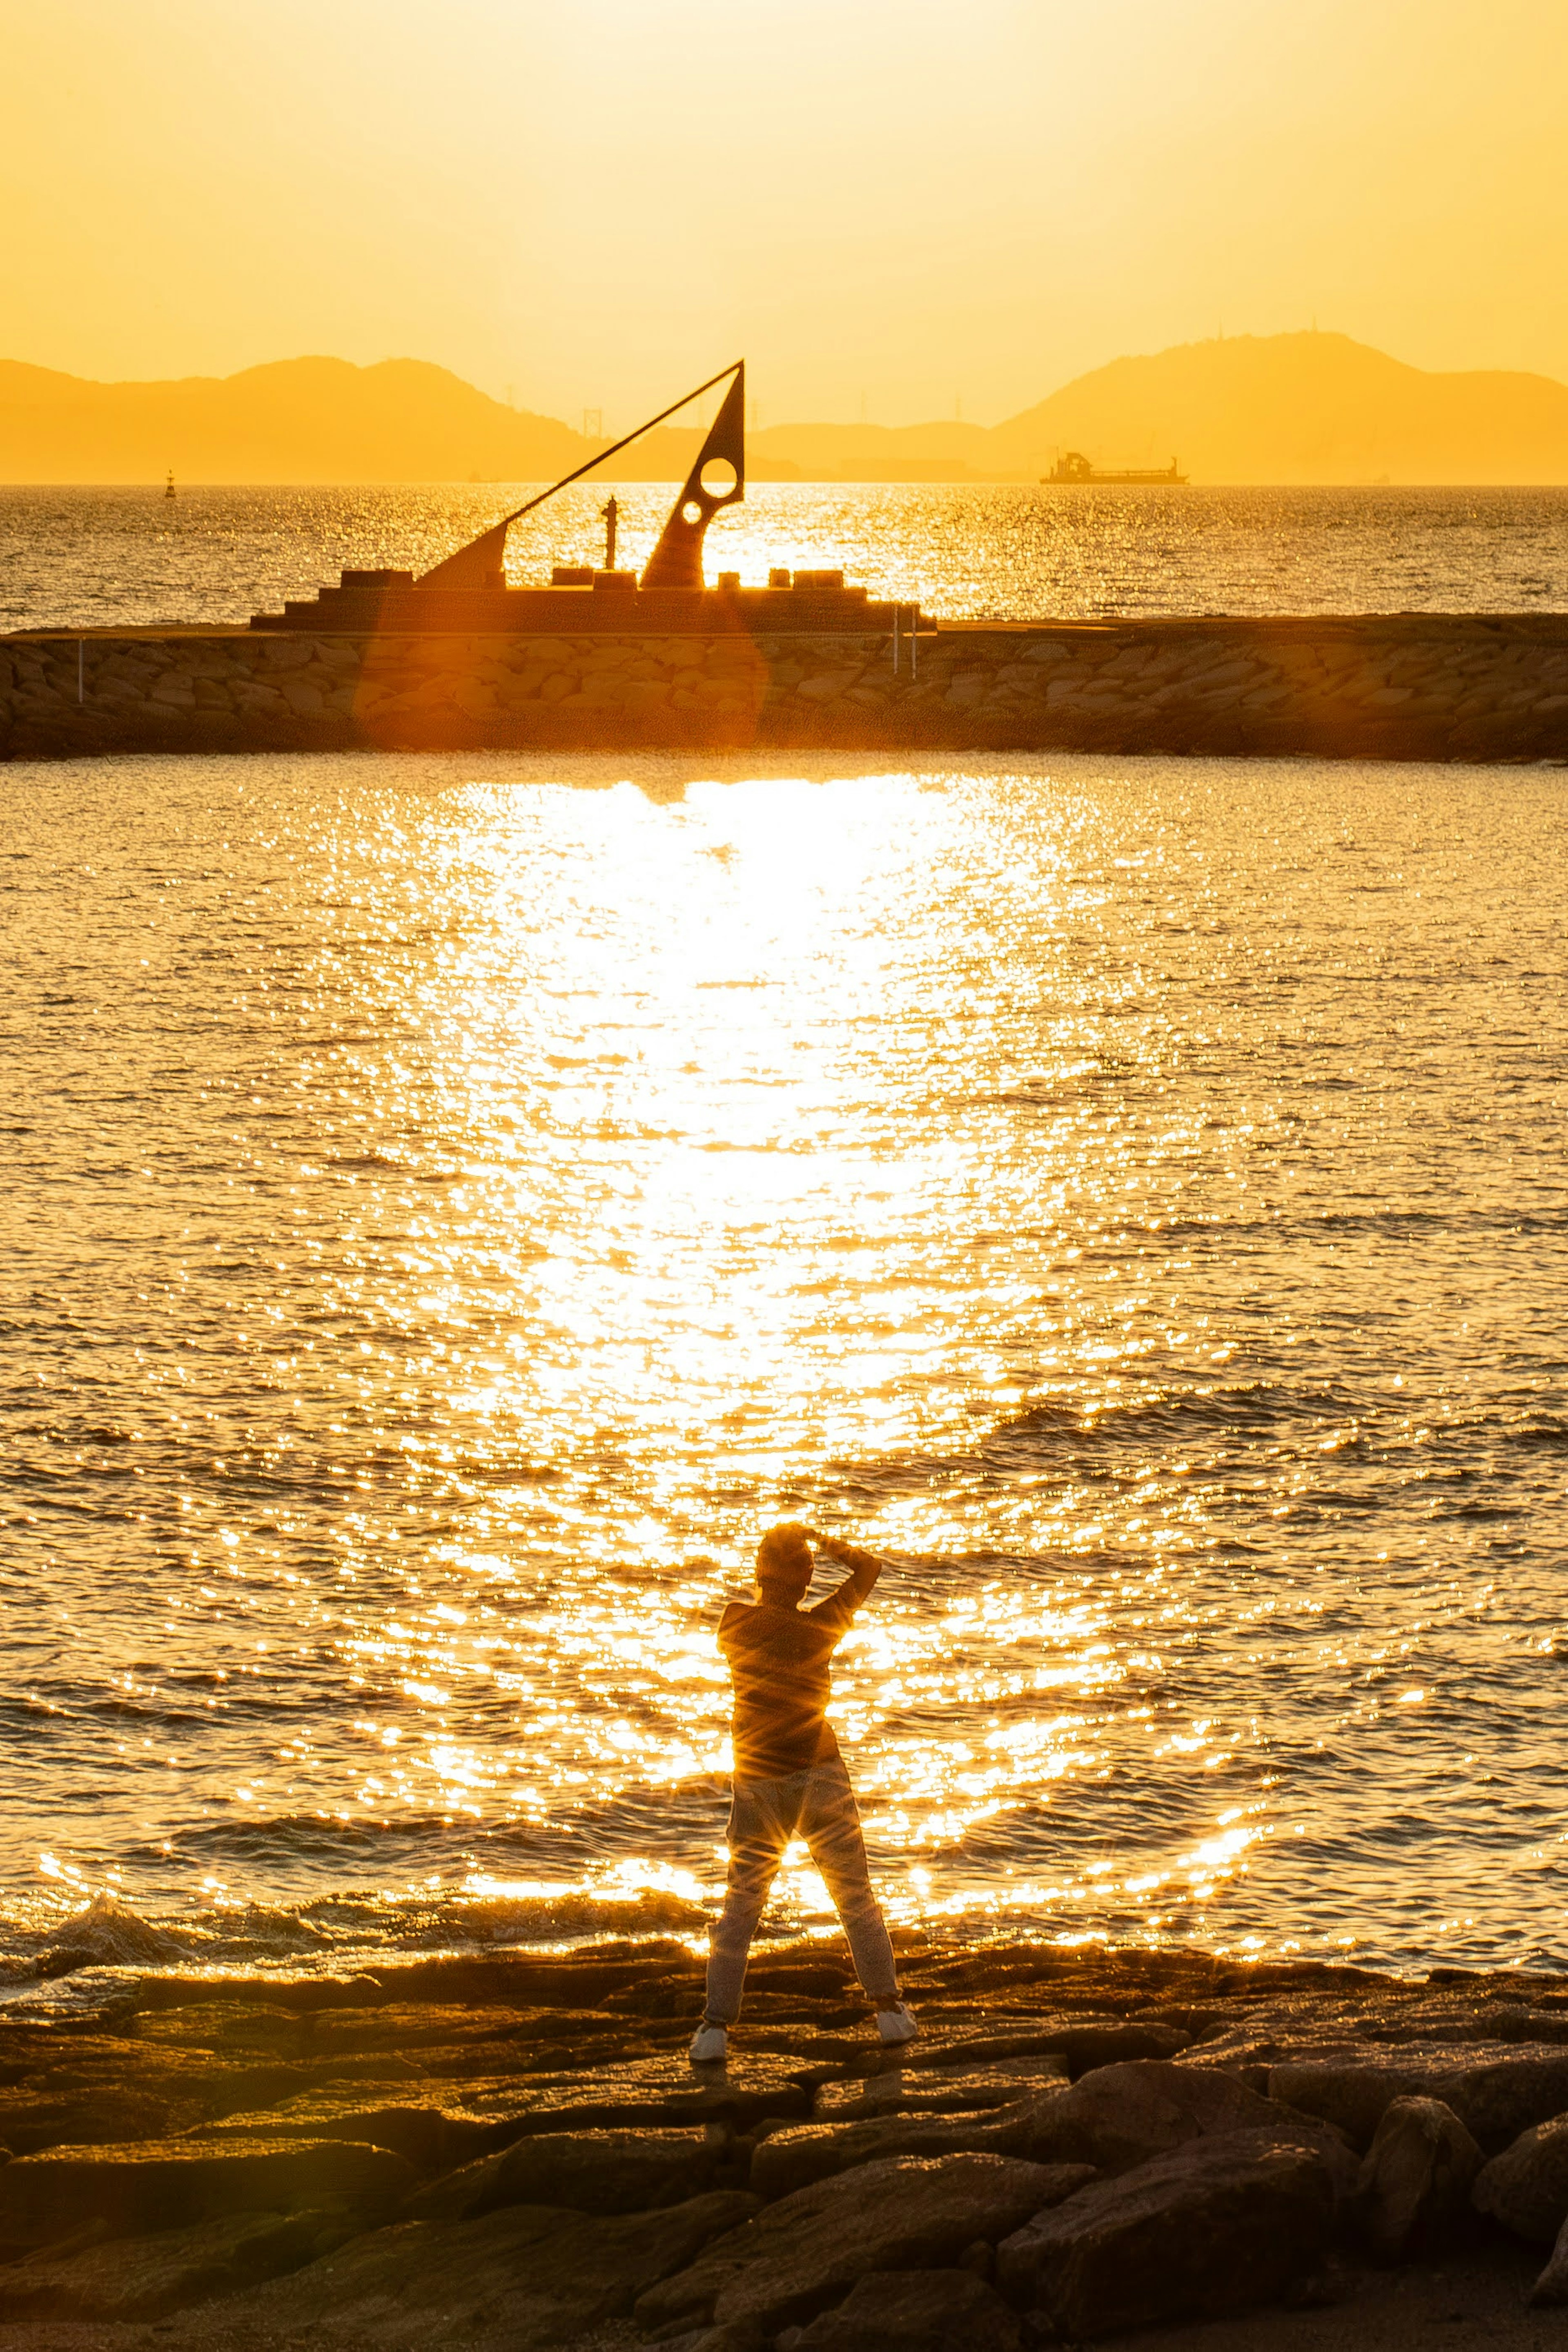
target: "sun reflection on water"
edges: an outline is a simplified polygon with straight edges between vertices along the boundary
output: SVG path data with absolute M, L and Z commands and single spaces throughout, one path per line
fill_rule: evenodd
M 1506 1280 L 1520 1182 L 1460 1121 L 1475 1064 L 1447 1068 L 1455 1003 L 1488 1016 L 1426 909 L 1441 882 L 1491 952 L 1552 968 L 1552 916 L 1522 864 L 1506 927 L 1430 813 L 1387 793 L 1378 821 L 1412 878 L 1368 904 L 1341 844 L 1357 814 L 1321 773 L 863 772 L 695 779 L 669 766 L 477 781 L 460 762 L 301 763 L 261 794 L 236 762 L 170 796 L 154 859 L 130 814 L 100 809 L 100 864 L 123 880 L 145 976 L 114 982 L 131 915 L 105 916 L 100 976 L 139 1142 L 105 1198 L 90 1109 L 58 1141 L 89 1212 L 52 1244 L 83 1336 L 62 1329 L 58 1420 L 30 1442 L 40 1483 L 69 1455 L 96 1506 L 55 1545 L 56 1620 L 19 1641 L 38 1721 L 80 1745 L 72 1782 L 105 1791 L 95 1815 L 28 1781 L 16 1820 L 30 1874 L 47 1843 L 53 1887 L 127 1882 L 195 1903 L 379 1886 L 386 1906 L 456 1902 L 512 1921 L 569 1892 L 638 1916 L 710 1900 L 721 1867 L 728 1690 L 712 1629 L 762 1525 L 786 1515 L 859 1532 L 896 1564 L 839 1654 L 835 1714 L 894 1909 L 1163 1934 L 1338 1935 L 1343 1904 L 1372 1916 L 1376 1861 L 1349 1861 L 1381 1771 L 1429 1795 L 1443 1727 L 1468 1722 L 1452 1660 L 1485 1655 L 1485 1689 L 1523 1662 L 1489 1632 L 1509 1510 L 1461 1517 L 1509 1468 L 1495 1431 L 1531 1411 L 1534 1339 Z M 1447 1279 L 1443 1219 L 1462 1194 L 1481 1300 L 1440 1346 L 1422 1302 Z M 821 1923 L 824 1892 L 803 1857 L 782 1881 L 796 1916 Z M 142 879 L 142 867 L 182 875 L 180 921 Z M 166 1029 L 193 1041 L 177 1082 L 158 1059 Z

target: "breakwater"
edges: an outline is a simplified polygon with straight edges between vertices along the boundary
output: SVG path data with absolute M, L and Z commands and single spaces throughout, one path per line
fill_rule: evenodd
M 107 752 L 348 749 L 1053 750 L 1472 761 L 1568 758 L 1568 614 L 1422 614 L 944 625 L 899 645 L 879 632 L 682 636 L 264 633 L 229 626 L 22 633 L 0 639 L 0 757 L 31 758 Z

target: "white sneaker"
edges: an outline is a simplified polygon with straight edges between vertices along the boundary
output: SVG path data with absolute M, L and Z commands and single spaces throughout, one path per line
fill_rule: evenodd
M 721 2025 L 704 2021 L 693 2035 L 689 2047 L 689 2058 L 694 2064 L 706 2064 L 724 2062 L 727 2052 L 727 2029 Z
M 877 2021 L 881 2041 L 886 2045 L 900 2044 L 916 2038 L 919 2029 L 915 2015 L 901 2000 L 893 2009 L 878 2011 Z

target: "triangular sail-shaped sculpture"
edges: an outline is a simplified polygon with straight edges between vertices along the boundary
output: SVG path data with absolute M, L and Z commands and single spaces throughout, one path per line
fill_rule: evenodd
M 506 538 L 510 525 L 571 483 L 576 481 L 731 375 L 733 381 L 642 579 L 642 585 L 702 588 L 701 540 L 712 512 L 744 497 L 744 362 L 727 369 L 481 533 L 419 579 L 416 588 L 482 593 L 503 587 Z M 737 475 L 734 486 L 718 496 L 703 488 L 700 478 L 705 466 L 716 459 L 727 459 Z
M 503 587 L 506 538 L 511 521 L 518 518 L 510 516 L 483 533 L 421 577 L 417 584 L 420 588 L 481 593 Z
M 724 399 L 657 545 L 641 576 L 641 588 L 703 588 L 702 547 L 706 527 L 716 511 L 744 498 L 745 472 L 744 427 L 744 362 L 738 364 L 733 383 Z M 727 462 L 736 477 L 732 486 L 717 494 L 706 488 L 701 480 L 706 467 L 716 462 Z

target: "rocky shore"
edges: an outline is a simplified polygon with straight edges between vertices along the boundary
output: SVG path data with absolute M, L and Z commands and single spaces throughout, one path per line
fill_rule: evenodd
M 0 639 L 0 759 L 129 751 L 429 749 L 1053 751 L 1479 761 L 1568 759 L 1568 614 L 1384 615 L 941 625 L 911 646 L 873 635 L 624 636 L 318 635 L 224 628 L 26 633 Z
M 693 2069 L 684 2048 L 700 2000 L 700 1962 L 685 1941 L 657 1939 L 388 1963 L 340 1978 L 98 1972 L 11 2000 L 0 2027 L 0 2329 L 14 2347 L 674 2347 L 701 2352 L 1016 2352 L 1169 2328 L 1173 2347 L 1412 2344 L 1441 2322 L 1447 2345 L 1555 2342 L 1568 2276 L 1568 1978 L 1440 1970 L 1413 1981 L 1345 1969 L 1025 1943 L 973 1948 L 910 1941 L 902 1963 L 921 2039 L 885 2053 L 870 2032 L 841 1945 L 822 1941 L 762 1948 L 726 2066 Z

